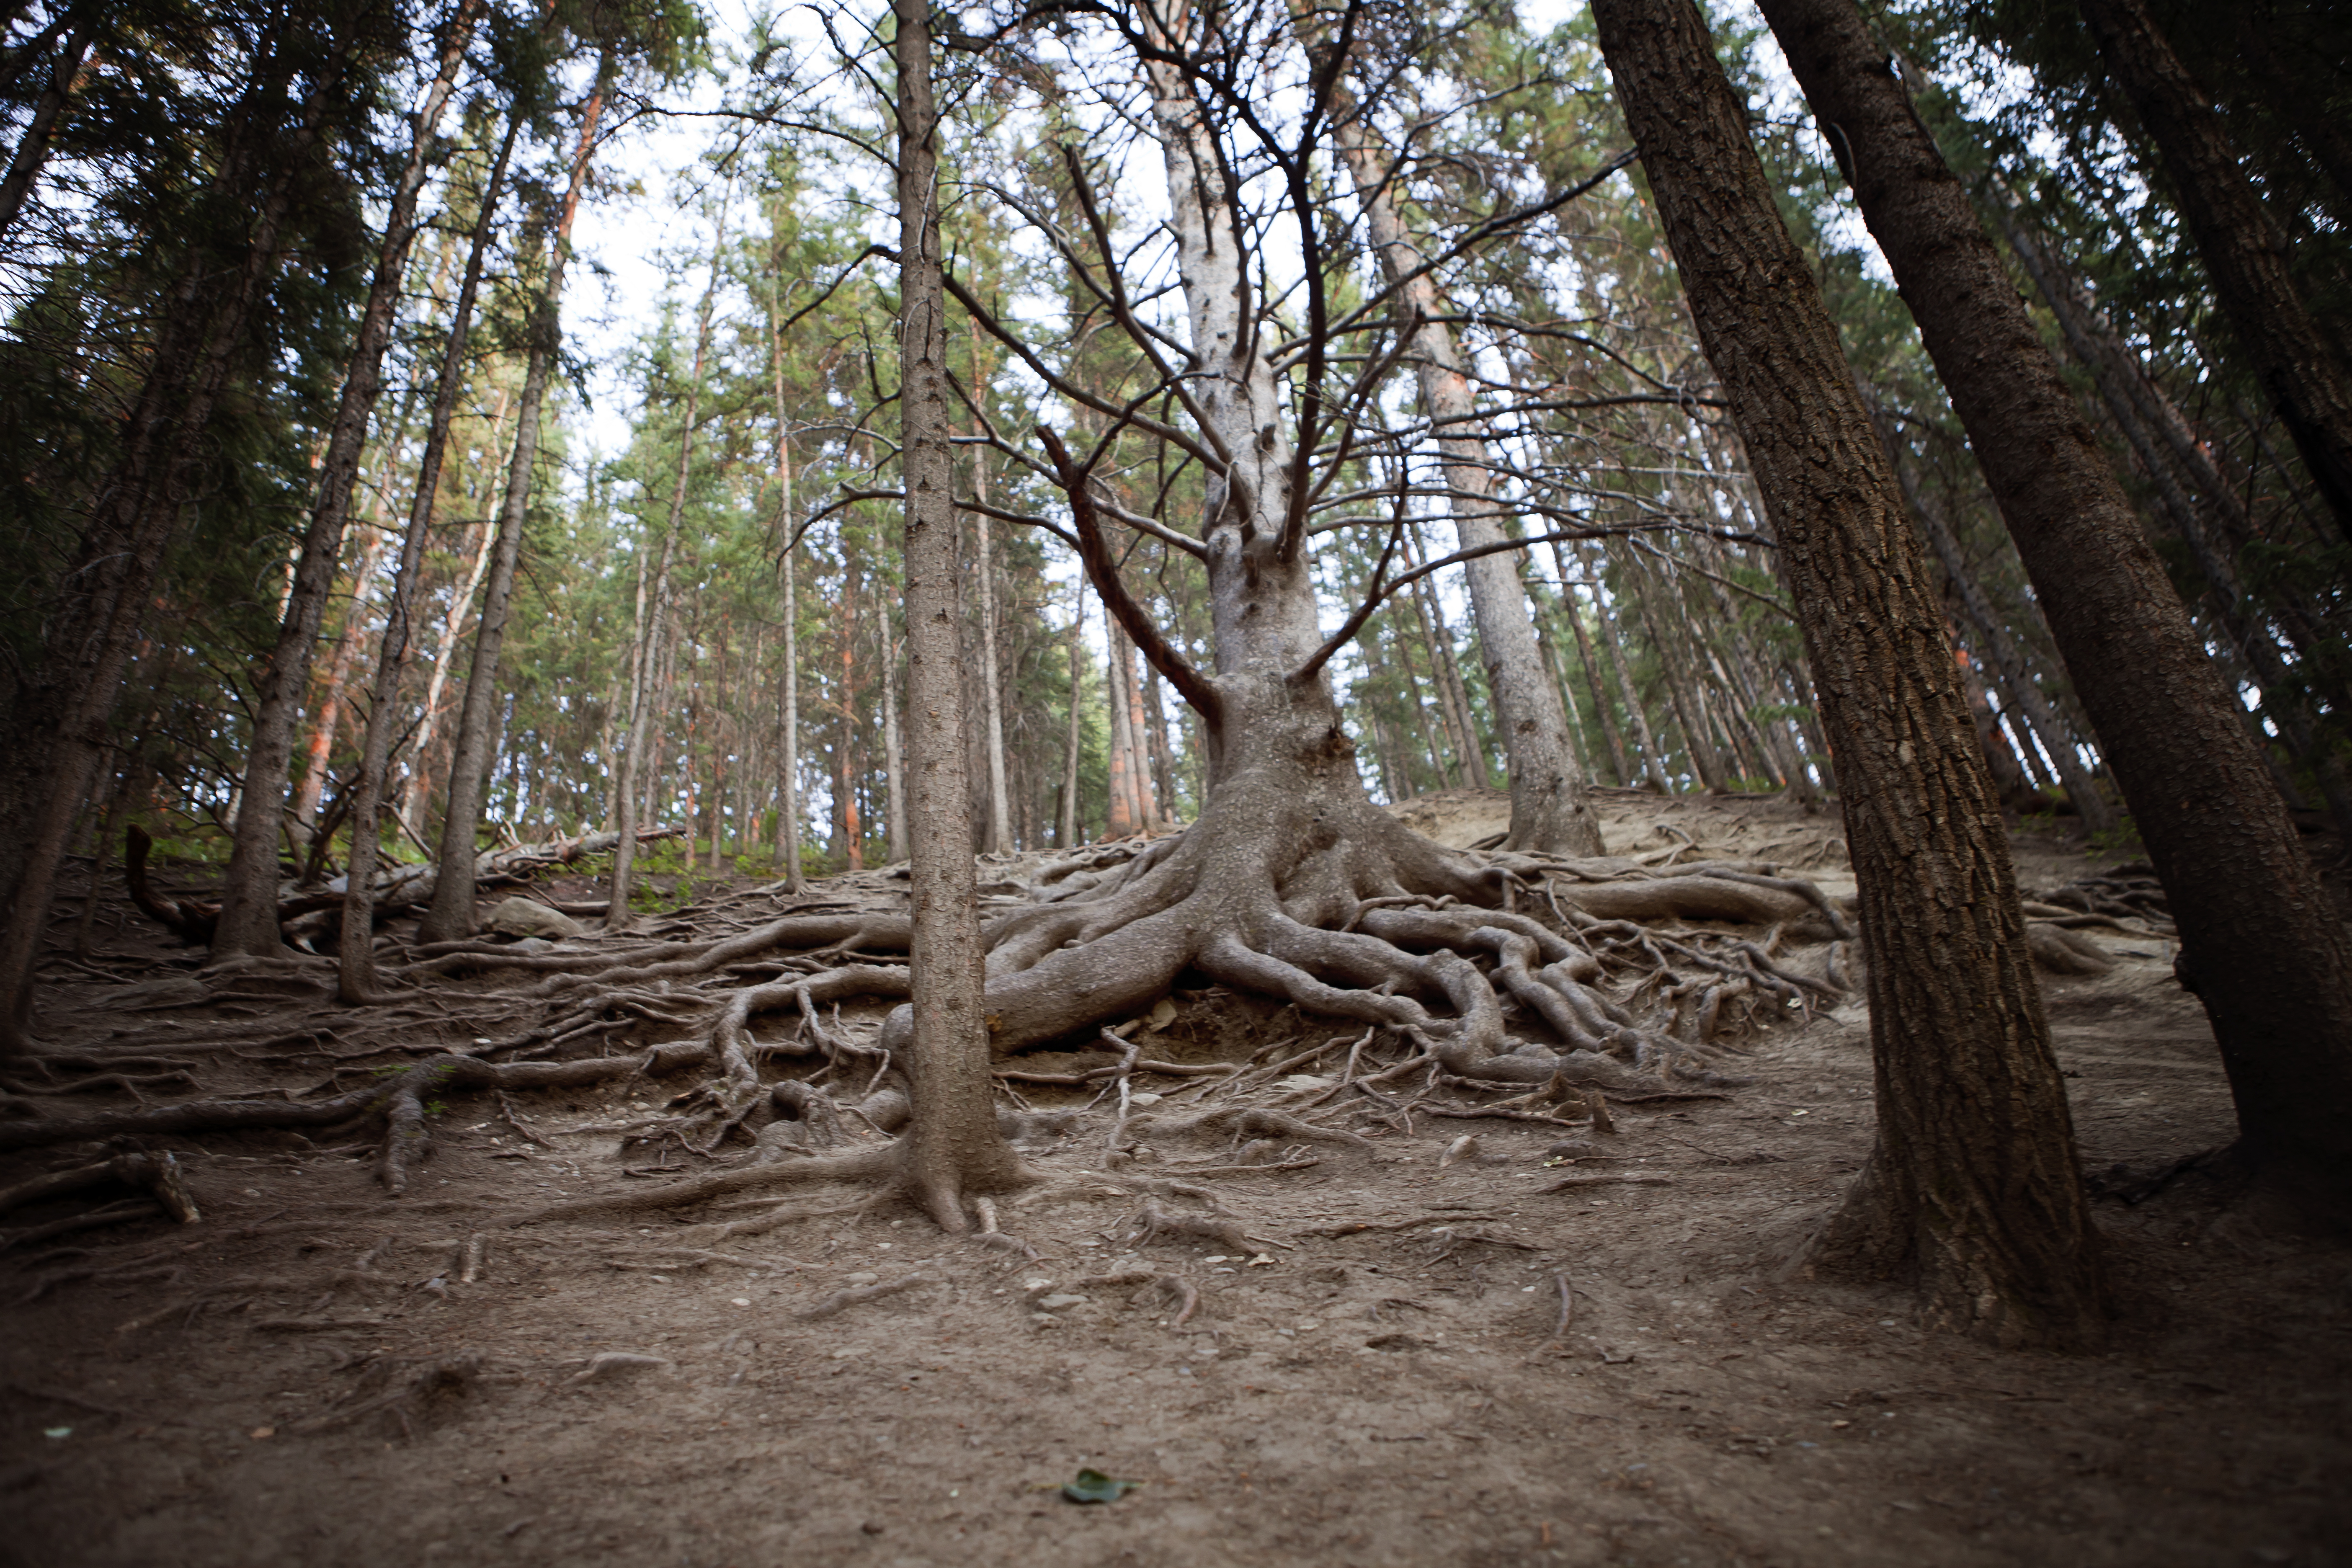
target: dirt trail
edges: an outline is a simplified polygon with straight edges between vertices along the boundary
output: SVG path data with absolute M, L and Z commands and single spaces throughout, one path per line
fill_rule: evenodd
M 623 1173 L 611 1131 L 680 1082 L 455 1101 L 434 1114 L 436 1152 L 404 1199 L 374 1184 L 373 1140 L 338 1150 L 285 1132 L 169 1138 L 205 1215 L 194 1228 L 145 1219 L 1 1253 L 0 1562 L 37 1564 L 2188 1564 L 2338 1563 L 2352 1541 L 2352 1349 L 2345 1312 L 2352 1255 L 2268 1231 L 2192 1171 L 2139 1204 L 2100 1202 L 2122 1309 L 2113 1352 L 2083 1360 L 2004 1354 L 1913 1329 L 1901 1297 L 1789 1280 L 1780 1268 L 1861 1163 L 1871 1134 L 1867 1047 L 1858 1006 L 1761 1036 L 1728 1097 L 1624 1105 L 1615 1131 L 1425 1116 L 1359 1143 L 1296 1140 L 1273 1170 L 1202 1175 L 1251 1242 L 1129 1238 L 1150 1184 L 1237 1161 L 1230 1136 L 1145 1131 L 1138 1157 L 1112 1168 L 1102 1110 L 1031 1152 L 1055 1184 L 1000 1216 L 1035 1258 L 943 1238 L 922 1219 L 839 1187 L 793 1194 L 793 1207 L 844 1209 L 747 1237 L 719 1226 L 767 1210 L 507 1226 L 538 1202 L 646 1190 L 658 1179 Z M 2118 963 L 2096 978 L 2043 978 L 2089 1169 L 2146 1172 L 2227 1139 L 2230 1109 L 2201 1015 L 2171 980 L 2168 945 L 2088 931 Z M 144 1004 L 97 984 L 66 1044 L 157 1040 L 156 1055 L 201 1060 L 206 1086 L 310 1088 L 321 1065 L 265 1060 L 308 1005 L 267 993 L 190 1006 L 176 953 L 131 926 L 106 947 L 154 958 Z M 1610 801 L 1612 850 L 1635 856 L 1695 845 L 1804 866 L 1834 892 L 1844 871 L 1833 819 L 1773 802 L 1666 802 L 1630 795 Z M 1212 994 L 1153 1037 L 1167 1060 L 1236 1059 L 1291 1033 L 1309 1043 L 1338 1031 L 1269 1006 Z M 2031 837 L 2018 846 L 2023 882 L 2044 889 L 2083 874 L 2082 857 Z M 1492 803 L 1468 798 L 1423 807 L 1439 837 L 1475 844 Z M 1084 1467 L 1142 1485 L 1113 1504 L 1077 1506 L 1056 1490 Z M 1174 1124 L 1204 1080 L 1163 1079 L 1134 1113 Z M 0 1186 L 62 1162 L 55 1150 L 0 1163 Z M 922 1282 L 805 1318 L 821 1302 L 916 1275 Z M 431 1007 L 417 1014 L 418 1048 L 452 1043 Z

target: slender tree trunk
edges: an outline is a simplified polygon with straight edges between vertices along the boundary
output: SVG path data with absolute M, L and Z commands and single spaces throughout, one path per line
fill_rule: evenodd
M 480 198 L 480 206 L 436 373 L 436 394 L 385 616 L 385 627 L 374 670 L 360 772 L 352 787 L 350 845 L 339 947 L 339 994 L 347 1005 L 374 1000 L 378 990 L 373 956 L 373 881 L 378 856 L 379 816 L 390 752 L 398 726 L 394 707 L 406 659 L 422 555 L 436 503 L 450 427 L 464 383 L 471 323 L 505 179 L 526 112 L 513 105 Z
M 2258 379 L 2289 431 L 2346 538 L 2352 539 L 2352 380 L 2286 267 L 2290 241 L 2241 167 L 2220 113 L 2157 26 L 2144 0 L 2078 0 L 2079 8 L 2116 79 L 2157 148 L 2174 206 L 2192 237 L 2222 306 Z
M 898 646 L 889 634 L 886 619 L 883 624 L 882 638 L 884 650 L 881 689 L 888 789 L 886 818 L 888 858 L 894 864 L 906 861 L 909 855 L 908 788 L 898 694 L 897 665 Z
M 307 834 L 314 829 L 324 789 L 331 772 L 333 746 L 341 724 L 345 696 L 361 639 L 364 606 L 385 542 L 380 515 L 368 531 L 352 574 L 351 606 L 338 638 L 306 750 L 304 768 L 296 792 L 293 816 Z
M 1596 615 L 1603 651 L 1617 685 L 1620 698 L 1634 732 L 1640 771 L 1652 779 L 1661 792 L 1672 793 L 1673 787 L 1663 752 L 1658 745 L 1632 675 L 1630 662 L 1623 650 L 1619 632 L 1620 619 L 1616 604 L 1600 605 L 1596 595 Z M 1582 546 L 1579 546 L 1580 560 L 1583 558 Z
M 1848 0 L 1765 0 L 1764 8 L 1820 118 L 1837 126 L 1853 166 L 1856 193 L 2001 506 L 2046 617 L 2168 895 L 2183 942 L 2183 967 L 2210 1016 L 2236 1101 L 2244 1152 L 2334 1206 L 2352 1202 L 2352 944 L 2222 683 L 1969 203 Z M 2134 0 L 2083 0 L 2112 59 L 2180 167 L 2175 183 L 2238 176 L 2189 162 L 2184 140 L 2216 154 L 2220 132 L 2208 110 L 2197 122 L 2182 94 L 2193 90 Z M 2212 255 L 2204 199 L 2227 194 L 2200 191 L 2189 220 Z M 2222 247 L 2233 258 L 2260 237 L 2252 226 Z M 2305 405 L 2306 435 L 2328 426 Z M 2315 356 L 2317 342 L 2306 336 L 2297 353 Z
M 782 630 L 782 674 L 779 728 L 780 777 L 777 851 L 783 867 L 787 891 L 797 897 L 805 888 L 801 857 L 802 811 L 798 776 L 799 700 L 797 633 L 796 546 L 790 528 L 793 512 L 789 438 L 783 426 L 782 394 L 782 362 L 780 353 L 777 361 L 779 410 L 778 464 L 782 490 L 780 564 Z
M 284 949 L 278 919 L 278 845 L 291 752 L 302 700 L 309 691 L 315 647 L 341 555 L 352 489 L 383 383 L 382 362 L 391 338 L 415 234 L 418 197 L 428 173 L 431 150 L 482 6 L 482 0 L 459 0 L 443 37 L 437 73 L 415 115 L 409 153 L 393 189 L 377 261 L 320 468 L 317 500 L 299 550 L 277 641 L 257 684 L 254 729 L 242 787 L 243 801 L 211 952 L 270 955 Z
M 1083 635 L 1087 587 L 1082 575 L 1073 587 L 1073 621 L 1067 631 L 1069 664 L 1069 688 L 1064 777 L 1057 828 L 1057 847 L 1067 850 L 1078 843 L 1078 795 L 1082 735 Z
M 1512 806 L 1507 847 L 1580 857 L 1603 853 L 1598 819 L 1585 796 L 1586 780 L 1576 757 L 1559 695 L 1543 667 L 1515 555 L 1507 551 L 1471 561 L 1464 566 L 1494 711 L 1507 756 Z M 1419 386 L 1438 434 L 1459 546 L 1467 551 L 1504 540 L 1503 508 L 1492 498 L 1492 478 L 1474 393 L 1424 258 L 1398 213 L 1391 172 L 1365 138 L 1360 117 L 1344 118 L 1336 134 L 1372 241 L 1402 306 L 1418 320 L 1411 338 Z
M 468 616 L 489 568 L 498 540 L 493 520 L 482 520 L 470 567 L 462 585 L 453 594 L 439 635 L 426 658 L 431 668 L 417 727 L 410 747 L 411 771 L 398 815 L 408 835 L 421 843 L 424 839 L 433 786 L 432 757 L 445 710 L 444 700 Z M 509 389 L 501 388 L 493 412 L 490 437 L 485 447 L 492 458 L 477 475 L 502 471 L 513 450 L 499 440 L 509 406 Z M 460 489 L 469 500 L 476 495 L 461 484 Z
M 48 83 L 34 103 L 33 111 L 14 150 L 5 174 L 0 176 L 0 240 L 5 240 L 50 153 L 58 120 L 70 100 L 89 51 L 92 28 L 84 21 L 72 26 L 65 35 L 56 55 Z
M 945 1231 L 965 1232 L 964 1194 L 1003 1188 L 1024 1179 L 1020 1163 L 999 1132 L 992 1100 L 989 1025 L 983 1016 L 982 946 L 979 923 L 965 740 L 944 302 L 937 196 L 936 113 L 931 94 L 929 13 L 926 0 L 895 0 L 901 292 L 901 401 L 911 767 L 911 948 L 910 1128 L 901 1140 L 900 1179 Z
M 562 342 L 560 310 L 571 233 L 595 144 L 595 130 L 614 68 L 608 51 L 583 112 L 579 138 L 552 240 L 546 279 L 536 303 L 528 364 L 517 416 L 516 437 L 497 530 L 497 545 L 485 593 L 453 754 L 434 896 L 418 930 L 422 941 L 455 941 L 473 933 L 475 919 L 475 872 L 483 796 L 496 745 L 501 654 L 523 534 L 535 480 L 543 398 Z M 691 440 L 692 402 L 689 396 L 688 442 Z
M 1150 734 L 1137 672 L 1137 658 L 1132 641 L 1121 637 L 1118 652 L 1118 669 L 1122 685 L 1130 753 L 1129 775 L 1136 801 L 1139 829 L 1147 833 L 1158 831 L 1162 825 L 1162 806 L 1157 792 L 1152 763 Z
M 1131 773 L 1133 753 L 1128 731 L 1128 709 L 1124 695 L 1125 682 L 1120 674 L 1120 639 L 1115 621 L 1106 616 L 1106 701 L 1108 722 L 1107 768 L 1108 790 L 1105 838 L 1114 840 L 1132 837 L 1139 829 L 1134 783 Z
M 1978 631 L 2009 692 L 2023 709 L 2049 751 L 2065 791 L 2086 831 L 2094 835 L 2113 831 L 2118 816 L 2083 761 L 2080 751 L 2063 739 L 2064 730 L 2038 687 L 2021 652 L 1970 572 L 1958 542 L 1940 512 L 1919 491 L 1891 442 L 1891 434 L 1882 423 L 1881 436 L 1888 440 L 1890 459 L 1904 492 L 1908 510 L 1931 545 L 1965 614 Z
M 1614 782 L 1622 786 L 1632 783 L 1635 773 L 1629 761 L 1622 736 L 1599 675 L 1566 553 L 1560 542 L 1555 540 L 1550 546 L 1560 578 L 1564 612 L 1578 647 L 1580 660 L 1614 770 Z
M 996 595 L 992 554 L 992 521 L 986 512 L 974 511 L 977 552 L 975 591 L 979 599 L 981 644 L 981 684 L 988 766 L 989 805 L 987 847 L 992 854 L 1008 854 L 1013 849 L 1009 810 L 999 666 L 996 650 L 997 625 Z M 973 479 L 976 499 L 985 504 L 989 498 L 987 468 L 984 458 L 974 458 Z M 984 384 L 975 380 L 975 396 Z
M 1456 765 L 1464 753 L 1454 727 L 1453 707 L 1437 656 L 1424 600 L 1424 578 L 1407 595 L 1422 647 L 1433 667 L 1430 680 L 1437 694 L 1433 707 L 1439 733 L 1446 742 L 1443 747 L 1430 731 L 1428 716 L 1433 708 L 1422 696 L 1420 677 L 1412 658 L 1413 639 L 1400 629 L 1397 638 L 1397 653 L 1413 704 L 1415 724 L 1427 752 L 1431 767 L 1441 789 L 1467 782 Z
M 1596 27 L 1708 357 L 1721 377 L 1780 549 L 1781 573 L 1798 613 L 1838 763 L 1845 827 L 1861 894 L 1880 1130 L 1869 1163 L 1813 1258 L 1917 1272 L 1927 1320 L 2012 1345 L 2085 1346 L 2104 1337 L 2097 1240 L 2079 1176 L 2067 1103 L 2038 996 L 2005 836 L 1946 647 L 1923 552 L 1803 254 L 1788 234 L 1750 140 L 1747 107 L 1726 79 L 1694 0 L 1596 0 Z

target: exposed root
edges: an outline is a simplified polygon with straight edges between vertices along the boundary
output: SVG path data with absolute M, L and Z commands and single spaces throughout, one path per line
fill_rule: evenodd
M 918 1271 L 893 1281 L 886 1281 L 836 1291 L 793 1315 L 801 1321 L 814 1321 L 832 1317 L 850 1307 L 891 1296 L 919 1286 L 940 1282 L 941 1276 Z
M 372 1362 L 360 1384 L 340 1407 L 291 1426 L 290 1431 L 307 1434 L 332 1429 L 380 1412 L 390 1411 L 399 1420 L 404 1433 L 414 1436 L 410 1413 L 436 1401 L 465 1396 L 480 1378 L 485 1369 L 483 1358 L 470 1352 L 411 1362 Z
M 501 1223 L 509 1227 L 520 1227 L 559 1219 L 613 1217 L 694 1206 L 719 1197 L 793 1185 L 872 1180 L 887 1174 L 894 1165 L 895 1149 L 884 1147 L 835 1157 L 744 1166 L 702 1178 L 635 1192 L 566 1200 L 509 1216 Z
M 564 1388 L 577 1388 L 591 1382 L 608 1379 L 619 1373 L 667 1367 L 674 1363 L 664 1358 L 637 1352 L 604 1352 L 590 1357 L 581 1371 L 565 1380 Z
M 1253 1237 L 1234 1223 L 1207 1216 L 1170 1214 L 1150 1199 L 1129 1219 L 1127 1231 L 1121 1236 L 1121 1245 L 1133 1247 L 1172 1237 L 1193 1237 L 1215 1242 L 1239 1252 L 1255 1252 L 1269 1247 L 1287 1247 L 1285 1243 Z
M 184 1171 L 173 1153 L 131 1152 L 101 1162 L 52 1173 L 0 1190 L 0 1215 L 25 1205 L 67 1195 L 110 1182 L 145 1189 L 170 1217 L 182 1224 L 196 1223 L 202 1216 L 185 1184 Z M 0 1248 L 16 1243 L 14 1239 L 0 1243 Z
M 1627 1172 L 1570 1175 L 1537 1190 L 1541 1194 L 1607 1185 L 1673 1185 L 1674 1178 L 1662 1173 Z
M 1278 1136 L 1370 1149 L 1377 1146 L 1369 1139 L 1340 1130 L 1319 1126 L 1283 1112 L 1261 1108 L 1228 1107 L 1181 1122 L 1153 1119 L 1150 1124 L 1156 1136 L 1181 1136 L 1230 1132 L 1232 1144 L 1236 1147 L 1252 1138 Z

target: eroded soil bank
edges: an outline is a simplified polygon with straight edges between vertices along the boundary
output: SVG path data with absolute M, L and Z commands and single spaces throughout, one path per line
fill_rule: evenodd
M 374 1185 L 371 1143 L 338 1149 L 284 1132 L 169 1139 L 205 1213 L 195 1228 L 144 1219 L 0 1255 L 8 1325 L 0 1354 L 0 1561 L 30 1564 L 1430 1564 L 2331 1563 L 2352 1540 L 2351 1253 L 2285 1234 L 2193 1171 L 2137 1202 L 2100 1201 L 2122 1308 L 2111 1352 L 2080 1360 L 2000 1353 L 1913 1329 L 1903 1299 L 1789 1280 L 1780 1268 L 1861 1163 L 1871 1132 L 1867 1053 L 1856 1008 L 1762 1036 L 1728 1097 L 1622 1108 L 1614 1136 L 1537 1123 L 1414 1117 L 1411 1131 L 1284 1151 L 1283 1168 L 1203 1175 L 1252 1243 L 1130 1238 L 1138 1184 L 1219 1164 L 1223 1144 L 1175 1138 L 1111 1172 L 1099 1113 L 1031 1151 L 1053 1182 L 1002 1215 L 1035 1259 L 945 1239 L 918 1216 L 835 1188 L 794 1199 L 840 1210 L 739 1239 L 717 1235 L 726 1213 L 506 1226 L 540 1200 L 635 1191 L 665 1177 L 625 1174 L 610 1131 L 665 1085 L 452 1102 L 435 1116 L 436 1154 L 404 1199 Z M 2043 979 L 2089 1170 L 2148 1172 L 2228 1137 L 2229 1104 L 2200 1013 L 2171 980 L 2168 946 L 2089 931 L 2120 963 L 2104 976 Z M 313 1085 L 268 1045 L 307 1003 L 109 1011 L 98 978 L 60 1046 L 182 1033 L 250 1089 Z M 1833 822 L 1767 805 L 1614 802 L 1612 847 L 1692 840 L 1801 863 L 1834 888 Z M 1155 1049 L 1173 1059 L 1246 1057 L 1283 1033 L 1334 1031 L 1273 1009 L 1198 997 Z M 131 924 L 100 943 L 101 967 L 143 952 L 160 977 L 194 961 Z M 2030 834 L 2019 852 L 2028 887 L 2080 876 L 2083 858 Z M 1142 1484 L 1114 1504 L 1076 1506 L 1055 1489 L 1085 1467 Z M 811 1307 L 914 1275 L 924 1280 L 813 1318 Z M 0 1183 L 56 1163 L 53 1152 L 0 1163 Z M 1470 810 L 1432 826 L 1475 843 Z

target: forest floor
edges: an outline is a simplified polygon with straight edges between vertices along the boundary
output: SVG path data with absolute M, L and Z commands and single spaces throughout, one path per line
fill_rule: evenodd
M 2105 1354 L 2006 1354 L 1916 1328 L 1903 1296 L 1791 1279 L 1784 1267 L 1862 1163 L 1873 1132 L 1866 1024 L 1856 1003 L 1759 1036 L 1741 1067 L 1758 1080 L 1722 1098 L 1625 1107 L 1564 1164 L 1559 1126 L 1442 1120 L 1215 1179 L 1253 1244 L 1125 1239 L 1137 1199 L 1108 1172 L 1100 1116 L 1028 1157 L 1057 1181 L 1002 1214 L 1034 1261 L 943 1237 L 909 1209 L 846 1206 L 744 1241 L 715 1241 L 709 1214 L 507 1225 L 526 1204 L 648 1189 L 618 1161 L 611 1131 L 652 1094 L 645 1082 L 436 1106 L 434 1156 L 404 1198 L 374 1184 L 373 1141 L 334 1149 L 286 1131 L 169 1137 L 205 1215 L 189 1229 L 153 1217 L 0 1254 L 0 1563 L 32 1564 L 2317 1564 L 2352 1561 L 2352 1252 L 2281 1233 L 2193 1171 L 2137 1203 L 2100 1200 L 2118 1314 Z M 2087 931 L 2121 962 L 2102 976 L 2042 980 L 2089 1172 L 2147 1172 L 2228 1140 L 2231 1107 L 2201 1011 L 2173 982 L 2168 944 Z M 306 1092 L 323 1061 L 268 1048 L 320 1004 L 257 988 L 194 1005 L 155 983 L 193 974 L 200 959 L 131 917 L 49 995 L 49 1037 L 60 1048 L 139 1044 L 199 1059 L 205 1090 Z M 1608 802 L 1612 850 L 1675 843 L 1786 860 L 1849 892 L 1834 821 L 1779 801 L 1622 796 Z M 1330 1033 L 1287 1012 L 1215 994 L 1192 999 L 1152 1047 L 1176 1061 L 1246 1058 L 1279 1036 Z M 2021 881 L 2048 888 L 2084 874 L 2084 857 L 2049 829 L 2017 836 Z M 1415 826 L 1466 845 L 1500 824 L 1491 798 L 1417 805 Z M 1079 1505 L 1058 1491 L 1084 1468 L 1139 1484 L 1116 1502 Z M 1214 1163 L 1215 1149 L 1149 1148 L 1122 1174 Z M 442 1047 L 462 1014 L 425 1008 L 413 1048 Z M 59 1164 L 53 1150 L 0 1157 L 0 1184 Z M 1161 1274 L 1199 1293 L 1183 1322 Z M 836 1291 L 924 1279 L 841 1306 Z

